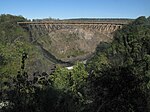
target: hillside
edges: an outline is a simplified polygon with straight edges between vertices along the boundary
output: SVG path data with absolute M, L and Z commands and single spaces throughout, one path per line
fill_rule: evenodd
M 23 17 L 19 16 L 5 15 L 1 15 L 0 18 L 0 58 L 1 56 L 0 65 L 0 70 L 1 76 L 11 74 L 16 74 L 19 69 L 21 65 L 21 61 L 22 55 L 24 52 L 28 54 L 28 58 L 26 64 L 26 69 L 30 72 L 28 73 L 38 72 L 46 71 L 48 72 L 50 70 L 51 66 L 53 63 L 49 60 L 43 56 L 42 52 L 39 48 L 39 47 L 30 42 L 30 36 L 29 32 L 24 29 L 18 25 L 17 24 L 18 21 L 29 21 Z
M 50 73 L 51 70 L 55 65 L 60 64 L 64 66 L 67 66 L 74 63 L 78 60 L 85 60 L 90 58 L 95 51 L 95 49 L 100 42 L 108 42 L 112 41 L 113 37 L 113 33 L 102 33 L 97 31 L 85 30 L 81 28 L 73 29 L 65 29 L 54 31 L 48 31 L 39 27 L 32 27 L 32 29 L 27 29 L 23 28 L 16 23 L 19 22 L 30 21 L 21 16 L 5 15 L 1 15 L 0 18 L 0 47 L 1 65 L 0 70 L 1 74 L 16 74 L 20 65 L 21 61 L 21 56 L 24 51 L 28 54 L 28 58 L 26 61 L 26 70 L 30 73 L 37 72 L 41 72 L 46 71 L 44 72 Z M 35 21 L 43 21 L 47 20 L 48 21 L 49 19 L 44 19 L 42 20 L 32 20 Z M 126 19 L 122 21 L 130 21 Z M 69 20 L 64 20 L 67 21 L 72 21 L 71 19 Z M 77 19 L 78 22 L 81 19 Z M 89 20 L 91 19 L 87 19 L 85 20 Z

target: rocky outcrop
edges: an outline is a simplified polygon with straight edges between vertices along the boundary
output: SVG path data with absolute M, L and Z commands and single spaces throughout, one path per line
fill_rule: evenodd
M 101 32 L 87 29 L 79 28 L 81 27 L 70 29 L 63 29 L 51 31 L 49 31 L 40 26 L 33 26 L 28 29 L 30 32 L 31 36 L 30 38 L 31 42 L 35 43 L 39 43 L 42 47 L 44 49 L 48 52 L 52 54 L 55 58 L 64 62 L 74 62 L 78 60 L 83 60 L 88 57 L 94 52 L 97 45 L 101 42 L 107 42 L 111 41 L 113 37 L 113 33 L 107 32 Z

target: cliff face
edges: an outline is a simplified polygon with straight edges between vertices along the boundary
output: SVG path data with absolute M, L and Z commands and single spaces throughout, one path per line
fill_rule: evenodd
M 90 56 L 95 50 L 96 46 L 101 42 L 107 42 L 111 41 L 113 37 L 113 33 L 109 33 L 105 32 L 104 33 L 97 31 L 80 28 L 68 29 L 52 30 L 50 31 L 45 29 L 40 26 L 31 26 L 33 27 L 29 29 L 31 36 L 30 38 L 31 42 L 35 43 L 39 43 L 36 45 L 39 45 L 48 52 L 52 54 L 55 58 L 64 62 L 74 62 L 78 60 L 83 60 Z

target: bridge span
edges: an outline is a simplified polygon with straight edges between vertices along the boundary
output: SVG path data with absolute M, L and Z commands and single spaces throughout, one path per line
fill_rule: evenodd
M 129 24 L 129 22 L 111 21 L 62 21 L 57 20 L 53 21 L 49 21 L 33 22 L 18 22 L 16 23 L 25 28 L 33 29 L 34 28 L 40 28 L 38 27 L 46 29 L 49 31 L 52 31 L 64 29 L 74 29 L 81 28 L 85 30 L 89 30 L 103 32 L 111 33 L 117 30 L 117 29 L 121 29 L 123 25 Z

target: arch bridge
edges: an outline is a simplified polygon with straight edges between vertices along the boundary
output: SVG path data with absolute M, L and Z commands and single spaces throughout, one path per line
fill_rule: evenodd
M 47 29 L 45 30 L 52 31 L 64 29 L 74 29 L 81 28 L 85 30 L 98 31 L 100 32 L 111 33 L 117 30 L 117 29 L 121 29 L 123 25 L 129 24 L 127 23 L 129 22 L 109 21 L 104 22 L 106 21 L 66 21 L 56 20 L 54 21 L 49 21 L 33 22 L 17 22 L 17 24 L 18 24 L 24 28 L 27 28 L 31 30 L 34 28 Z

